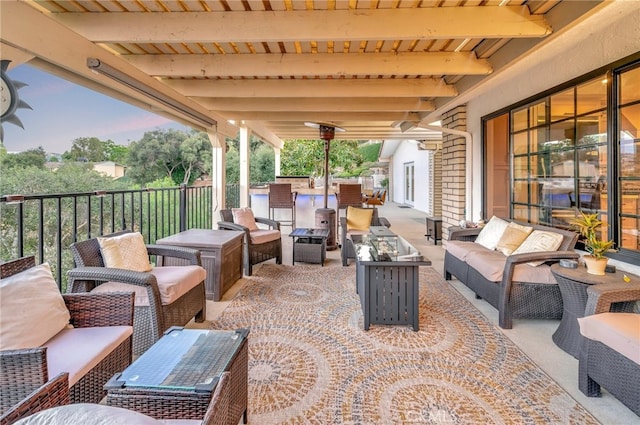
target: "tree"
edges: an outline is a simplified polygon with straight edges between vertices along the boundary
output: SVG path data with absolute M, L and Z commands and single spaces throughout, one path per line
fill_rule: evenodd
M 2 169 L 33 167 L 43 169 L 46 161 L 46 154 L 42 146 L 22 152 L 13 154 L 9 154 L 4 147 L 0 156 Z
M 320 140 L 286 140 L 281 152 L 282 160 L 282 175 L 302 175 L 319 176 L 324 175 L 324 141 Z M 362 156 L 358 150 L 358 141 L 331 141 L 329 153 L 329 170 L 330 174 L 334 174 L 339 171 L 344 170 L 351 170 L 355 169 L 363 163 Z
M 111 140 L 104 142 L 95 137 L 82 137 L 74 139 L 70 150 L 63 153 L 63 159 L 67 160 L 76 161 L 102 162 L 107 160 L 106 144 L 109 143 L 114 144 Z
M 194 131 L 187 133 L 173 129 L 164 130 L 158 129 L 144 134 L 141 140 L 130 145 L 127 163 L 129 167 L 127 175 L 137 183 L 143 185 L 166 176 L 171 178 L 176 184 L 185 183 L 190 183 L 201 175 L 211 171 L 211 146 L 206 133 Z
M 112 161 L 119 164 L 126 164 L 128 153 L 128 147 L 121 145 L 116 144 L 110 140 L 105 142 L 105 149 L 107 160 Z

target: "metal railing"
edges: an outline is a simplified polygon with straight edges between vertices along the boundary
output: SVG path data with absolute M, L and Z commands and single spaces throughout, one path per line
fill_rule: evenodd
M 0 197 L 0 258 L 4 261 L 28 255 L 35 255 L 37 263 L 49 262 L 60 289 L 66 288 L 66 271 L 73 267 L 73 260 L 69 247 L 74 242 L 126 229 L 140 232 L 148 243 L 154 243 L 158 239 L 192 228 L 213 228 L 212 205 L 213 190 L 211 186 L 183 186 L 178 187 L 150 189 L 102 191 L 45 195 L 8 195 Z

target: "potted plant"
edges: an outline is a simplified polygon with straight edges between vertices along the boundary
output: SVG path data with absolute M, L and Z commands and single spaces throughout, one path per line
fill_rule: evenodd
M 587 214 L 579 210 L 580 215 L 574 218 L 570 221 L 570 225 L 584 237 L 584 243 L 585 249 L 589 254 L 583 256 L 587 269 L 588 274 L 603 275 L 608 261 L 604 254 L 613 247 L 614 243 L 613 241 L 601 239 L 599 233 L 603 227 L 607 227 L 605 223 L 599 219 L 597 213 Z

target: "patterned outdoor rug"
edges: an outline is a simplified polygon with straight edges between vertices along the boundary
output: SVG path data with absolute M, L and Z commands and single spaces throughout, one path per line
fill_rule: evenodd
M 410 327 L 371 325 L 369 332 L 362 329 L 362 314 L 355 288 L 355 268 L 263 264 L 218 319 L 211 324 L 214 329 L 249 328 L 249 422 L 255 424 L 426 424 L 589 424 L 598 422 L 591 415 L 535 364 L 430 267 L 420 267 L 420 332 L 414 332 Z

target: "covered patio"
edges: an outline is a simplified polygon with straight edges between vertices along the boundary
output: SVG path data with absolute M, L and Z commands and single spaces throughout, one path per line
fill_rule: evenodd
M 536 157 L 509 168 L 514 155 L 508 144 L 518 136 L 509 123 L 525 110 L 526 134 L 535 135 L 538 122 L 551 117 L 547 109 L 555 91 L 569 91 L 590 80 L 635 69 L 640 59 L 640 10 L 636 2 L 602 2 L 498 0 L 461 2 L 248 0 L 244 1 L 113 1 L 92 0 L 70 2 L 0 1 L 0 38 L 3 60 L 11 60 L 10 67 L 26 63 L 87 87 L 206 132 L 213 147 L 212 229 L 225 202 L 225 138 L 241 137 L 240 205 L 253 207 L 257 216 L 269 216 L 265 203 L 250 200 L 249 136 L 253 134 L 274 147 L 279 175 L 279 152 L 285 140 L 318 139 L 318 130 L 304 124 L 326 122 L 345 129 L 336 139 L 381 140 L 402 145 L 409 140 L 415 152 L 429 150 L 430 174 L 415 178 L 415 191 L 429 197 L 428 208 L 406 208 L 404 170 L 390 169 L 389 200 L 378 209 L 396 231 L 430 259 L 440 274 L 449 228 L 464 220 L 475 221 L 499 214 L 525 220 L 538 220 L 538 200 L 527 192 L 538 180 Z M 639 418 L 612 396 L 586 398 L 577 388 L 577 360 L 554 345 L 551 336 L 559 324 L 552 320 L 520 320 L 513 329 L 500 331 L 601 423 L 636 423 Z M 606 136 L 597 142 L 611 149 L 601 156 L 610 190 L 609 200 L 595 207 L 611 219 L 612 235 L 621 248 L 611 263 L 639 275 L 637 238 L 640 209 L 620 211 L 614 197 L 632 191 L 640 177 L 631 166 L 627 185 L 619 184 L 622 163 L 613 152 L 622 130 L 612 124 L 622 112 L 605 101 L 609 118 L 595 120 Z M 249 280 L 244 276 L 220 302 L 207 301 L 207 319 L 214 322 Z M 451 284 L 495 326 L 498 312 L 454 279 Z M 444 244 L 434 245 L 424 237 L 427 213 L 443 217 Z M 297 227 L 315 227 L 314 208 L 310 197 L 300 197 L 297 206 Z M 292 265 L 292 242 L 285 225 L 282 234 L 284 265 Z M 637 163 L 638 132 L 628 131 Z M 501 128 L 505 151 L 495 150 L 499 139 L 491 132 Z M 340 250 L 327 252 L 329 263 L 340 262 Z M 527 183 L 526 201 L 515 199 Z M 624 105 L 635 109 L 639 100 L 635 97 Z M 620 121 L 638 127 L 635 118 Z M 503 122 L 491 121 L 499 115 L 509 117 Z M 614 91 L 610 81 L 607 94 Z

